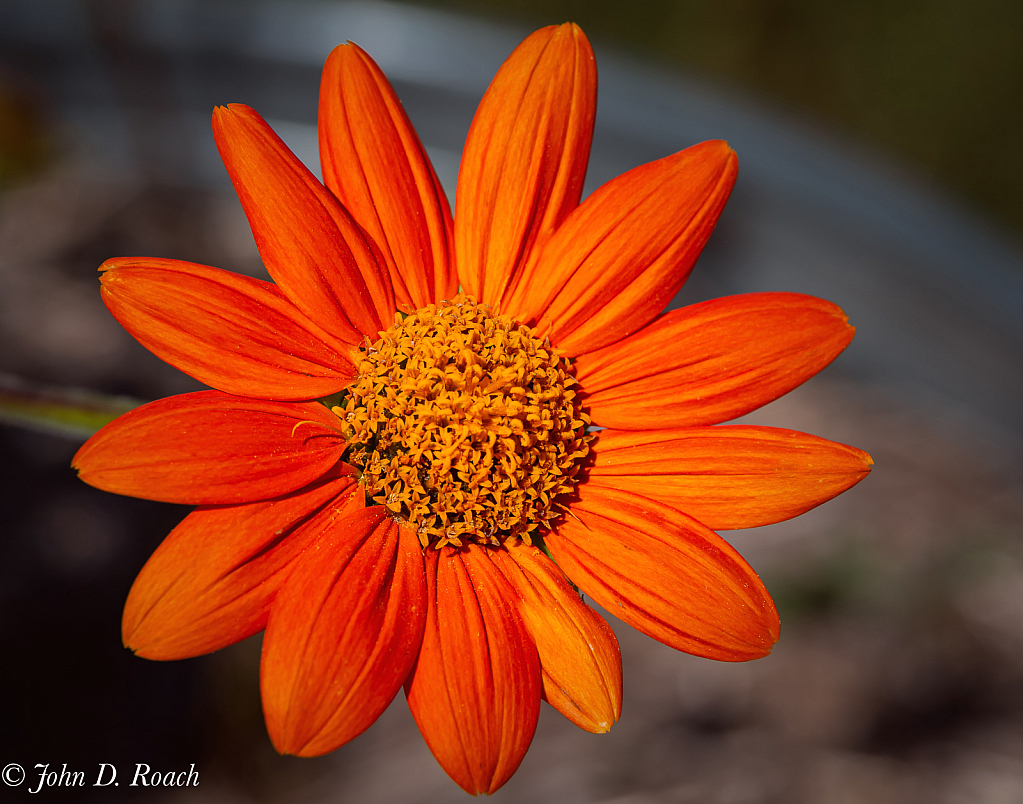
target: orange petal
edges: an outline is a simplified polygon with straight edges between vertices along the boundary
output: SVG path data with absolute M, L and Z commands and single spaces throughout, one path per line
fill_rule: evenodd
M 531 637 L 535 641 L 540 661 L 544 695 L 547 701 L 566 717 L 584 730 L 595 733 L 607 732 L 620 717 L 622 698 L 622 670 L 620 649 L 615 635 L 604 619 L 583 602 L 562 571 L 536 547 L 519 542 L 502 550 L 492 551 L 491 558 L 520 596 L 520 613 Z
M 472 795 L 497 791 L 517 769 L 532 739 L 538 717 L 541 688 L 537 651 L 517 612 L 515 591 L 487 556 L 487 551 L 476 544 L 457 551 L 449 547 L 426 550 L 426 577 L 428 593 L 427 621 L 418 662 L 405 688 L 409 706 L 431 752 L 453 780 Z
M 791 391 L 828 365 L 849 344 L 855 331 L 840 308 L 830 302 L 797 293 L 758 293 L 722 298 L 671 311 L 636 334 L 616 344 L 578 357 L 574 368 L 593 422 L 605 427 L 636 430 L 668 428 L 718 423 L 743 415 Z
M 577 25 L 568 24 L 540 29 L 518 46 L 497 73 L 478 108 L 462 154 L 456 200 L 455 237 L 459 276 L 464 291 L 479 301 L 500 306 L 508 283 L 578 204 L 588 162 L 596 102 L 596 68 L 591 46 Z
M 451 258 L 452 224 L 447 198 L 424 149 L 389 82 L 371 57 L 353 43 L 336 47 L 326 61 L 320 87 L 319 120 L 320 157 L 325 184 L 378 245 L 390 276 L 398 306 L 413 310 L 455 296 L 458 284 Z
M 773 602 L 757 575 L 726 541 L 697 521 L 669 507 L 629 492 L 583 485 L 564 519 L 545 539 L 553 557 L 570 578 L 597 603 L 637 629 L 674 648 L 706 658 L 728 661 L 743 661 L 768 655 L 779 634 L 780 623 Z
M 314 546 L 301 558 L 274 601 L 262 646 L 261 687 L 267 729 L 278 752 L 315 757 L 339 747 L 367 729 L 390 703 L 416 661 L 426 616 L 426 596 L 422 552 L 415 534 L 386 516 L 383 508 L 375 506 L 351 515 L 332 516 L 330 526 Z
M 587 482 L 592 486 L 628 490 L 681 510 L 714 530 L 757 527 L 793 518 L 845 491 L 869 474 L 872 459 L 862 450 L 799 432 L 776 428 L 735 425 L 638 432 L 603 430 L 592 447 L 595 461 Z
M 240 398 L 212 390 L 169 397 L 143 405 L 112 421 L 84 444 L 72 461 L 82 480 L 102 490 L 134 497 L 182 504 L 231 504 L 268 499 L 296 490 L 323 476 L 340 458 L 346 444 L 337 430 L 339 419 L 320 403 L 286 403 Z
M 213 131 L 222 158 L 242 204 L 266 268 L 288 299 L 322 327 L 348 343 L 359 343 L 364 335 L 376 340 L 378 332 L 393 323 L 394 298 L 386 268 L 379 262 L 379 249 L 324 186 L 311 173 L 254 110 L 238 103 L 214 110 Z
M 107 261 L 101 268 L 102 297 L 111 313 L 141 344 L 163 360 L 208 385 L 233 395 L 284 400 L 306 400 L 323 397 L 340 390 L 354 378 L 353 348 L 320 329 L 280 294 L 273 284 L 214 268 L 175 260 L 122 258 Z
M 135 580 L 127 600 L 122 621 L 123 643 L 144 658 L 159 660 L 187 658 L 214 651 L 257 633 L 265 627 L 271 603 L 297 556 L 321 534 L 323 518 L 315 514 L 362 506 L 362 495 L 351 476 L 335 476 L 289 495 L 263 502 L 234 506 L 202 507 L 187 516 L 159 546 Z
M 737 167 L 736 155 L 723 141 L 709 141 L 627 172 L 594 191 L 565 221 L 544 248 L 533 271 L 520 277 L 519 294 L 507 308 L 525 322 L 531 324 L 571 357 L 612 344 L 647 324 L 668 304 L 682 286 L 713 229 L 734 184 Z

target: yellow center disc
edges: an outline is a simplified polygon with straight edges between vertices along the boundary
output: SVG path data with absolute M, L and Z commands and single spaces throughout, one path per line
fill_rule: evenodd
M 341 418 L 349 445 L 344 460 L 361 470 L 368 500 L 386 506 L 392 516 L 415 527 L 423 546 L 461 545 L 466 540 L 494 546 L 514 537 L 529 542 L 536 529 L 545 527 L 556 514 L 555 498 L 574 489 L 580 462 L 589 452 L 588 416 L 580 409 L 568 363 L 527 327 L 506 316 L 493 316 L 489 308 L 461 295 L 452 301 L 426 307 L 402 319 L 401 314 L 380 340 L 363 348 L 358 378 L 334 412 Z

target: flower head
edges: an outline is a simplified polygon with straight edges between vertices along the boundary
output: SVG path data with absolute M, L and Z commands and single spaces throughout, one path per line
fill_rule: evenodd
M 215 389 L 158 400 L 127 413 L 91 438 L 73 460 L 85 482 L 116 493 L 198 506 L 164 541 L 138 576 L 123 612 L 124 643 L 144 658 L 177 659 L 213 651 L 263 630 L 261 685 L 267 728 L 278 751 L 307 756 L 328 753 L 368 728 L 402 687 L 429 748 L 449 775 L 469 793 L 496 791 L 516 770 L 534 733 L 541 697 L 586 731 L 607 731 L 621 712 L 621 661 L 615 635 L 577 589 L 643 632 L 679 650 L 736 662 L 766 655 L 779 636 L 778 613 L 758 576 L 715 530 L 756 526 L 796 516 L 854 485 L 870 470 L 866 453 L 805 434 L 765 427 L 721 424 L 787 393 L 832 361 L 854 332 L 839 309 L 827 301 L 785 292 L 725 298 L 661 314 L 686 278 L 716 222 L 737 175 L 735 154 L 722 142 L 706 142 L 626 173 L 580 201 L 594 120 L 596 75 L 591 46 L 574 24 L 534 32 L 506 61 L 480 105 L 463 152 L 454 218 L 424 150 L 383 73 L 357 45 L 337 47 L 324 67 L 320 104 L 321 185 L 251 108 L 236 105 L 215 110 L 214 133 L 273 284 L 185 261 L 137 258 L 112 259 L 102 266 L 102 296 L 114 316 L 153 353 Z

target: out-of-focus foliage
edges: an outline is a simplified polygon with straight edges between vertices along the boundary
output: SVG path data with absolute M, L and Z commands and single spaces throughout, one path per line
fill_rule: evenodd
M 35 96 L 10 76 L 0 73 L 0 191 L 37 173 L 47 162 L 51 151 L 49 138 L 43 114 Z
M 428 4 L 519 19 L 533 24 L 575 20 L 598 42 L 614 43 L 781 102 L 888 153 L 957 192 L 1023 234 L 1023 87 L 1023 4 L 998 0 L 849 0 L 628 0 L 419 0 Z
M 27 382 L 5 374 L 0 374 L 0 423 L 18 425 L 39 431 L 84 440 L 118 416 L 141 404 L 141 400 L 101 394 L 85 390 L 43 386 Z

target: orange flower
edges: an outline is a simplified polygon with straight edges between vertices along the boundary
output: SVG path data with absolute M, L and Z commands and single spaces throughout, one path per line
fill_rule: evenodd
M 268 731 L 279 752 L 309 756 L 332 751 L 370 726 L 402 686 L 425 741 L 447 773 L 469 793 L 494 792 L 515 772 L 533 736 L 541 697 L 586 731 L 605 732 L 621 714 L 621 662 L 615 635 L 574 588 L 657 640 L 699 656 L 736 662 L 767 655 L 779 634 L 778 613 L 758 576 L 714 529 L 745 528 L 794 517 L 857 483 L 870 469 L 866 453 L 801 433 L 757 426 L 713 426 L 770 402 L 818 372 L 842 351 L 854 333 L 840 309 L 825 301 L 791 293 L 762 293 L 721 299 L 658 315 L 683 284 L 718 218 L 736 177 L 736 156 L 723 142 L 707 142 L 627 172 L 579 203 L 593 126 L 597 78 L 591 48 L 578 27 L 567 25 L 536 31 L 506 60 L 480 105 L 463 152 L 454 221 L 427 155 L 381 70 L 357 45 L 339 46 L 325 65 L 319 106 L 323 186 L 249 107 L 234 105 L 214 112 L 214 134 L 274 284 L 192 263 L 121 257 L 103 265 L 102 296 L 114 316 L 150 351 L 215 389 L 159 400 L 124 415 L 91 438 L 73 461 L 84 481 L 115 493 L 200 506 L 171 533 L 142 570 L 129 595 L 123 618 L 124 643 L 144 658 L 179 659 L 214 651 L 265 629 L 260 682 Z

